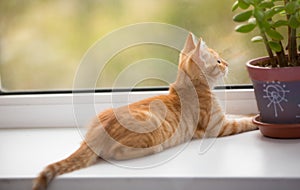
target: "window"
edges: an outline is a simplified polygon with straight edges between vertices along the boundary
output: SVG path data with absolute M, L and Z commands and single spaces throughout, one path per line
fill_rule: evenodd
M 264 55 L 260 45 L 250 45 L 249 36 L 234 32 L 235 25 L 232 20 L 231 6 L 234 0 L 226 0 L 222 1 L 216 0 L 175 0 L 147 1 L 134 0 L 130 1 L 120 0 L 90 0 L 84 1 L 76 0 L 71 2 L 66 0 L 24 1 L 11 0 L 11 1 L 0 1 L 0 64 L 1 90 L 6 92 L 21 91 L 71 90 L 78 67 L 87 50 L 97 41 L 117 29 L 138 23 L 152 22 L 169 24 L 180 27 L 197 35 L 203 37 L 207 44 L 218 51 L 222 57 L 230 63 L 230 74 L 226 80 L 226 84 L 248 84 L 249 80 L 244 65 L 248 59 Z M 123 50 L 110 59 L 98 77 L 95 87 L 101 89 L 111 88 L 122 71 L 134 63 L 155 58 L 171 63 L 176 67 L 178 60 L 178 50 L 155 44 L 141 44 Z M 159 72 L 167 78 L 175 80 L 176 73 L 158 67 L 139 69 L 138 74 L 143 75 L 153 72 Z M 136 82 L 135 87 L 155 87 L 168 86 L 168 82 L 151 78 Z M 125 80 L 118 87 L 129 87 Z
M 153 87 L 164 90 L 169 81 L 175 80 L 179 49 L 162 45 L 150 43 L 132 45 L 119 51 L 111 57 L 94 81 L 94 86 L 83 86 L 83 88 L 95 87 L 101 89 L 136 87 L 145 87 L 150 90 L 146 92 L 121 93 L 64 93 L 56 94 L 57 91 L 71 91 L 74 87 L 74 82 L 86 54 L 98 39 L 102 39 L 121 29 L 141 23 L 154 22 L 182 28 L 204 38 L 208 45 L 218 51 L 230 64 L 230 74 L 225 84 L 249 84 L 249 79 L 244 65 L 247 60 L 265 54 L 260 45 L 250 44 L 248 36 L 234 32 L 235 25 L 232 20 L 231 5 L 235 0 L 87 0 L 49 0 L 37 1 L 1 0 L 0 5 L 0 96 L 0 117 L 1 143 L 10 146 L 2 146 L 0 186 L 4 189 L 15 189 L 29 185 L 36 174 L 46 164 L 63 157 L 67 153 L 76 148 L 82 137 L 81 128 L 88 123 L 95 113 L 112 106 L 112 94 L 114 95 L 116 106 L 134 102 L 147 97 L 165 93 L 166 91 L 153 91 Z M 198 148 L 198 141 L 188 150 L 186 156 L 176 160 L 172 159 L 171 165 L 166 165 L 148 170 L 135 170 L 128 175 L 128 169 L 114 167 L 110 171 L 110 166 L 103 163 L 104 169 L 95 167 L 61 179 L 55 188 L 64 189 L 75 186 L 79 189 L 98 186 L 95 182 L 108 187 L 114 186 L 124 188 L 132 186 L 151 187 L 155 184 L 162 189 L 184 186 L 194 188 L 204 184 L 208 187 L 220 187 L 230 189 L 237 187 L 249 187 L 254 184 L 267 186 L 271 188 L 284 185 L 291 187 L 299 186 L 299 169 L 295 165 L 299 155 L 293 155 L 299 143 L 298 141 L 278 142 L 258 136 L 257 132 L 221 139 L 222 143 L 216 143 L 216 150 L 201 158 L 200 166 L 196 153 L 191 160 L 190 154 Z M 248 114 L 257 112 L 253 89 L 232 90 L 225 93 L 221 90 L 216 91 L 227 113 L 236 114 Z M 191 161 L 182 174 L 182 167 L 169 171 L 174 165 L 182 166 L 185 160 Z M 275 151 L 274 144 L 284 147 L 291 144 L 291 148 L 282 149 L 288 152 Z M 223 157 L 221 167 L 209 158 Z M 284 159 L 274 159 L 271 163 L 269 155 L 284 156 Z M 249 167 L 242 170 L 238 167 L 231 168 L 232 164 Z M 244 158 L 250 159 L 250 164 L 244 164 L 245 160 L 241 156 L 245 150 Z M 285 166 L 284 172 L 278 172 L 278 168 L 273 166 Z M 210 172 L 199 169 L 212 166 Z M 129 69 L 133 75 L 122 75 Z M 4 95 L 18 93 L 24 94 L 28 93 L 31 95 Z M 160 159 L 149 157 L 151 163 Z M 46 92 L 42 95 L 33 93 L 33 91 Z M 31 157 L 38 152 L 42 157 Z M 89 70 L 99 65 L 95 62 Z M 166 171 L 166 174 L 156 175 L 161 171 Z M 19 159 L 18 155 L 25 155 L 24 159 Z M 88 81 L 91 76 L 87 75 L 84 79 Z M 19 170 L 15 170 L 16 165 L 21 166 Z M 137 81 L 130 77 L 140 77 Z M 134 163 L 143 163 L 134 159 Z M 137 34 L 133 38 L 140 38 Z M 87 113 L 86 108 L 91 108 Z M 74 104 L 75 94 L 77 98 Z M 149 164 L 148 160 L 143 160 Z M 100 173 L 95 171 L 105 171 Z

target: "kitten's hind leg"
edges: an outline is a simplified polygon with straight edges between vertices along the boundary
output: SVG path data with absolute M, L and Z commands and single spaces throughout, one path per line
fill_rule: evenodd
M 126 160 L 130 159 L 137 158 L 153 154 L 160 152 L 163 150 L 163 146 L 161 145 L 157 145 L 152 147 L 146 148 L 136 148 L 130 147 L 123 145 L 118 144 L 118 146 L 114 147 L 112 151 L 112 158 L 116 160 Z

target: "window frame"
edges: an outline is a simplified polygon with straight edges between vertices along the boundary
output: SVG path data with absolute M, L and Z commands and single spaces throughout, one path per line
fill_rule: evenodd
M 94 104 L 98 112 L 106 109 L 112 107 L 111 100 L 112 95 L 116 96 L 117 102 L 114 102 L 114 106 L 119 106 L 138 101 L 149 97 L 168 93 L 167 88 L 149 89 L 135 89 L 130 92 L 128 89 L 120 89 L 114 90 L 110 89 L 91 91 L 55 91 L 49 92 L 45 91 L 37 92 L 15 92 L 1 93 L 0 98 L 0 128 L 22 128 L 73 127 L 77 126 L 74 113 L 73 100 L 74 95 L 82 97 L 79 104 L 88 104 L 85 97 L 93 95 L 95 100 Z M 258 113 L 253 88 L 250 86 L 239 86 L 233 87 L 228 86 L 224 87 L 217 87 L 214 91 L 227 114 L 249 114 Z M 130 99 L 128 96 L 130 93 Z M 89 117 L 92 119 L 93 116 Z

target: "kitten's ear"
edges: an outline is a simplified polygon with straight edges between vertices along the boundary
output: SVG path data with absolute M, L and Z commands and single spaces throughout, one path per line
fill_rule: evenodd
M 195 46 L 193 38 L 193 34 L 192 33 L 188 33 L 190 34 L 188 35 L 186 40 L 185 43 L 184 47 L 182 51 L 183 54 L 187 54 L 192 50 L 196 47 Z
M 191 57 L 194 62 L 200 62 L 201 60 L 200 61 L 201 47 L 202 39 L 200 38 L 198 43 L 197 44 L 193 54 L 192 57 Z

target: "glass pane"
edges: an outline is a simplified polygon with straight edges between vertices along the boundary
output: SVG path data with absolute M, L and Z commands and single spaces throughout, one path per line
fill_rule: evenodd
M 197 36 L 203 38 L 209 46 L 219 52 L 221 56 L 230 63 L 230 71 L 225 83 L 230 84 L 246 84 L 250 82 L 244 64 L 248 59 L 264 55 L 262 44 L 251 44 L 250 39 L 254 34 L 245 35 L 234 32 L 235 24 L 232 20 L 231 6 L 235 0 L 163 0 L 157 1 L 135 0 L 72 0 L 57 0 L 29 1 L 10 0 L 8 1 L 0 1 L 0 71 L 2 90 L 7 91 L 40 90 L 65 90 L 72 89 L 76 72 L 85 53 L 95 42 L 118 28 L 142 22 L 152 22 L 165 23 L 178 26 L 192 32 Z M 169 61 L 176 66 L 178 61 L 178 51 L 164 46 L 146 44 L 129 48 L 119 53 L 108 62 L 99 76 L 95 88 L 111 88 L 122 71 L 130 65 L 144 59 L 155 58 Z M 169 85 L 164 81 L 148 78 L 135 84 L 140 87 L 165 86 Z M 170 73 L 162 68 L 155 68 L 160 72 L 170 75 L 175 79 L 177 73 Z M 146 68 L 136 72 L 142 76 L 148 72 L 156 72 Z M 125 79 L 119 87 L 127 87 Z

